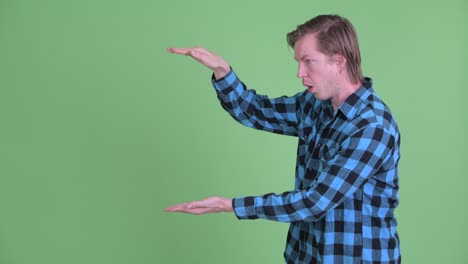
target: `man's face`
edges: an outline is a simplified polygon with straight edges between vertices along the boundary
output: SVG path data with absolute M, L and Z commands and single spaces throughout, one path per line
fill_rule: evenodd
M 298 71 L 297 76 L 302 79 L 303 85 L 307 87 L 309 93 L 313 93 L 315 97 L 321 100 L 326 100 L 337 96 L 338 90 L 336 83 L 338 76 L 338 67 L 336 62 L 333 58 L 326 55 L 318 50 L 318 47 L 315 34 L 306 34 L 296 42 L 294 47 L 295 55 L 295 59 L 298 63 Z

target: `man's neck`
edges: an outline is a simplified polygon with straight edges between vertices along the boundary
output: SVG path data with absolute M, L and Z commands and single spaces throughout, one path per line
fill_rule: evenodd
M 352 82 L 348 81 L 341 84 L 339 89 L 340 93 L 335 97 L 330 99 L 334 109 L 335 114 L 338 109 L 340 105 L 351 95 L 355 93 L 362 85 L 363 84 L 359 83 L 353 84 Z

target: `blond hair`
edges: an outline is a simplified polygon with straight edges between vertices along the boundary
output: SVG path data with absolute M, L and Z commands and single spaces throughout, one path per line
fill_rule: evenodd
M 287 34 L 287 42 L 293 49 L 296 42 L 305 35 L 312 33 L 316 34 L 319 51 L 329 56 L 340 54 L 346 58 L 346 69 L 350 79 L 354 83 L 362 83 L 364 78 L 363 77 L 361 66 L 361 58 L 357 36 L 356 32 L 353 26 L 347 19 L 337 15 L 319 15 L 301 25 L 298 25 L 296 29 Z

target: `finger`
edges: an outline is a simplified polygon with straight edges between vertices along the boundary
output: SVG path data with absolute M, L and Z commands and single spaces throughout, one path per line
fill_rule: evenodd
M 177 211 L 178 212 L 191 214 L 196 215 L 200 215 L 209 213 L 213 213 L 218 212 L 218 211 L 212 208 L 195 208 L 191 209 L 185 209 Z
M 176 212 L 183 213 L 194 214 L 196 215 L 206 213 L 212 209 L 210 208 L 197 208 L 189 209 L 185 207 L 174 207 L 172 208 L 166 209 L 166 212 Z
M 188 48 L 167 48 L 167 51 L 171 53 L 184 55 L 189 56 L 191 55 L 192 49 Z
M 168 207 L 164 210 L 167 212 L 173 212 L 183 210 L 185 210 L 187 206 L 190 203 L 180 203 L 182 204 L 178 204 L 171 206 Z
M 164 210 L 167 212 L 175 212 L 191 214 L 198 215 L 210 213 L 217 213 L 221 212 L 218 208 L 212 207 L 202 207 L 188 208 L 188 206 L 175 206 Z
M 195 209 L 189 210 L 186 212 L 196 215 L 200 215 L 210 213 L 216 213 L 217 211 L 212 208 L 197 208 Z
M 177 207 L 173 207 L 171 208 L 167 208 L 166 207 L 165 212 L 184 212 L 188 209 L 185 208 Z

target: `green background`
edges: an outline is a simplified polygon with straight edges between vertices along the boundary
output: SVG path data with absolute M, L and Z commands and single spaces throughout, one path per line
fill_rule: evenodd
M 293 188 L 296 139 L 248 129 L 234 122 L 220 107 L 210 83 L 210 72 L 188 58 L 167 53 L 165 47 L 204 46 L 225 57 L 248 86 L 271 96 L 291 95 L 303 89 L 300 80 L 295 77 L 297 67 L 292 50 L 287 47 L 285 34 L 312 17 L 324 13 L 335 13 L 349 18 L 356 27 L 360 40 L 365 75 L 373 77 L 376 90 L 391 108 L 399 121 L 402 137 L 402 155 L 400 172 L 401 202 L 397 214 L 404 263 L 468 263 L 465 247 L 468 243 L 466 178 L 462 168 L 468 162 L 466 89 L 467 77 L 467 5 L 465 1 L 403 1 L 380 3 L 376 1 L 250 1 L 113 0 L 51 1 L 0 0 L 0 264 L 134 263 L 281 263 L 288 224 L 263 221 L 238 221 L 231 213 L 199 216 L 163 213 L 165 206 L 218 194 L 227 197 L 287 191 Z

